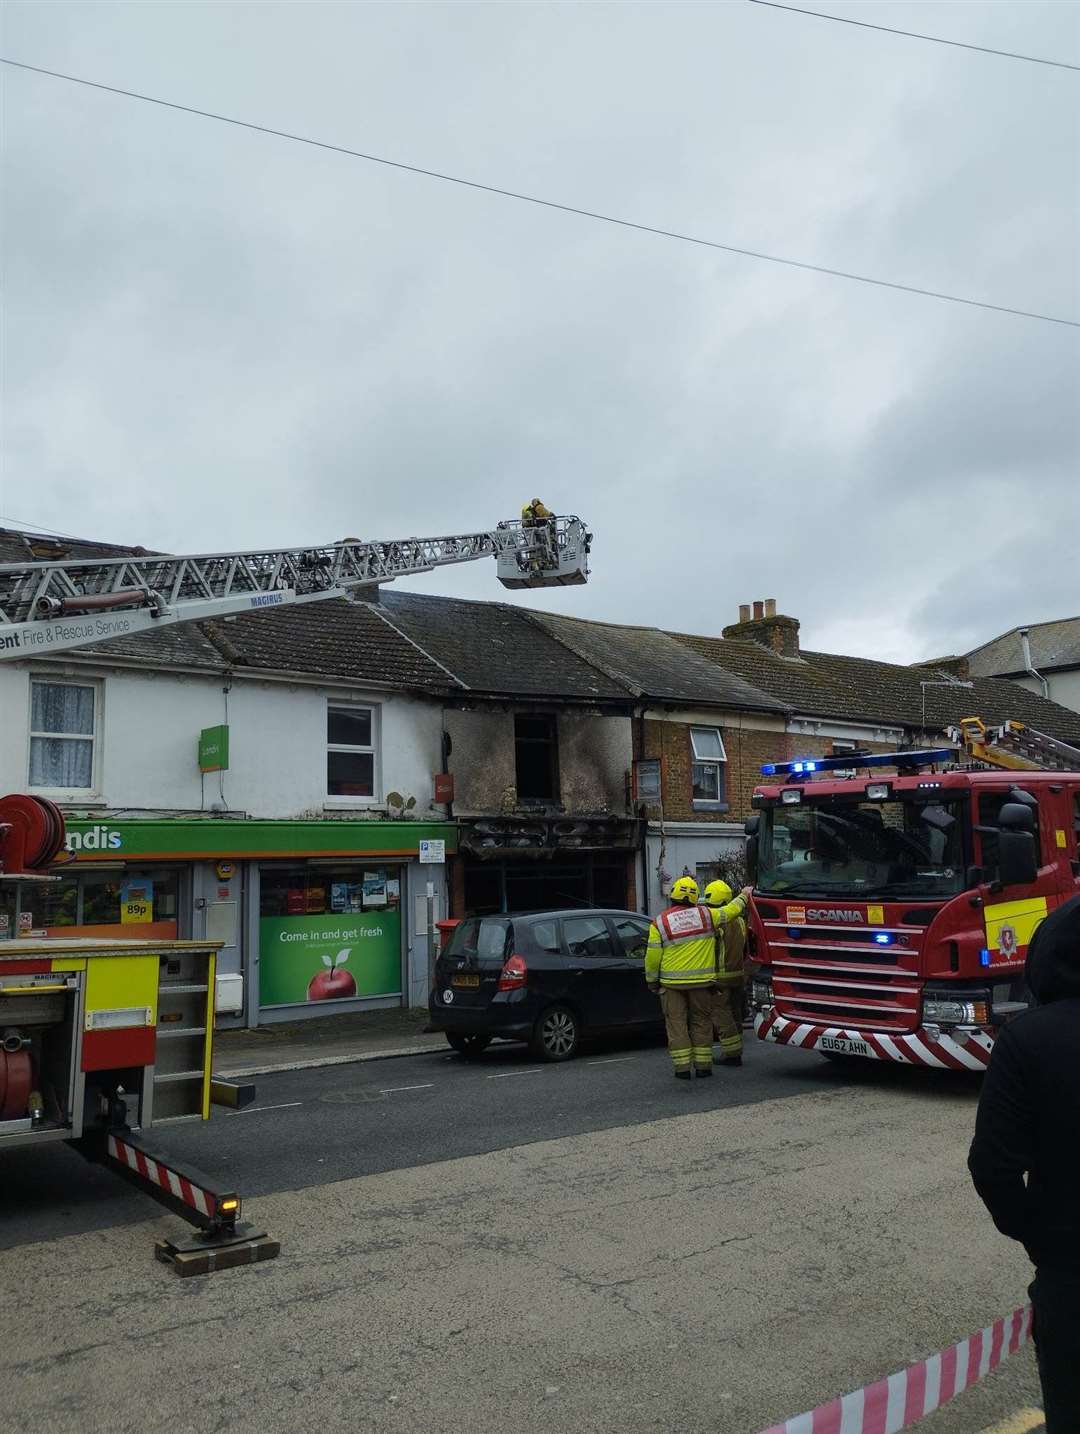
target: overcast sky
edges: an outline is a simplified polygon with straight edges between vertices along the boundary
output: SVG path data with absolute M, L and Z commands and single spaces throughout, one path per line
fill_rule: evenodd
M 964 649 L 1015 624 L 1078 613 L 1080 331 L 827 278 L 588 221 L 7 68 L 3 69 L 4 291 L 2 515 L 82 536 L 191 552 L 487 529 L 533 496 L 587 518 L 596 536 L 591 585 L 519 599 L 501 590 L 487 561 L 406 583 L 420 591 L 527 601 L 562 613 L 718 633 L 745 600 L 770 597 L 802 621 L 804 645 L 905 661 Z M 8 4 L 1 51 L 19 60 L 668 229 L 1006 305 L 1079 319 L 1078 74 L 748 5 Z M 822 10 L 1080 64 L 1080 8 L 1024 3 L 823 5 Z

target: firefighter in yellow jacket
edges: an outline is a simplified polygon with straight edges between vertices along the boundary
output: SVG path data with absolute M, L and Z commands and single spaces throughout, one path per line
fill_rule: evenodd
M 742 1063 L 742 1036 L 741 1031 L 746 923 L 741 915 L 729 921 L 716 937 L 716 985 L 712 997 L 712 1026 L 718 1050 L 714 1055 L 714 1063 L 739 1067 Z M 733 894 L 729 885 L 720 879 L 706 885 L 703 896 L 704 904 L 715 909 L 724 909 L 732 900 Z
M 712 991 L 716 982 L 717 934 L 745 911 L 748 891 L 721 907 L 699 906 L 699 889 L 693 878 L 684 875 L 673 883 L 670 894 L 673 905 L 656 917 L 649 929 L 644 975 L 651 991 L 659 992 L 666 1025 L 669 1048 L 676 1078 L 690 1080 L 692 1068 L 699 1077 L 712 1076 Z

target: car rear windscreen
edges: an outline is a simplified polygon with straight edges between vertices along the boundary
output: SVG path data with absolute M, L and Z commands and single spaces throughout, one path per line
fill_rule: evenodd
M 490 916 L 463 920 L 455 929 L 444 954 L 451 957 L 466 957 L 480 959 L 502 960 L 508 951 L 511 923 L 507 918 Z

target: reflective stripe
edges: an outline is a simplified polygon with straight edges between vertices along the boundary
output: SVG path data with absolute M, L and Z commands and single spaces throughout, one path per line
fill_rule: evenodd
M 682 980 L 688 978 L 713 978 L 715 974 L 715 967 L 710 966 L 695 968 L 662 968 L 660 973 L 661 981 L 672 980 Z

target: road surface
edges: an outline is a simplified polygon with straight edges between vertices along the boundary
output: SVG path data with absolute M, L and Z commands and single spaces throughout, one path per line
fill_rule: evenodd
M 384 1431 L 388 1434 L 548 1434 L 553 1427 L 590 1434 L 668 1434 L 679 1429 L 748 1434 L 931 1354 L 1023 1302 L 1029 1273 L 1024 1256 L 992 1231 L 963 1167 L 978 1090 L 968 1079 L 870 1065 L 842 1070 L 806 1053 L 752 1043 L 745 1067 L 687 1087 L 672 1080 L 663 1049 L 603 1047 L 566 1066 L 538 1066 L 519 1048 L 492 1049 L 475 1065 L 441 1054 L 261 1077 L 257 1107 L 156 1132 L 173 1153 L 241 1185 L 251 1213 L 283 1241 L 282 1258 L 266 1265 L 182 1281 L 151 1259 L 153 1240 L 178 1228 L 143 1196 L 62 1149 L 7 1153 L 0 1169 L 0 1243 L 8 1299 L 0 1323 L 0 1369 L 12 1426 L 67 1431 Z M 1035 1430 L 1039 1396 L 1028 1351 L 919 1428 L 933 1434 Z

